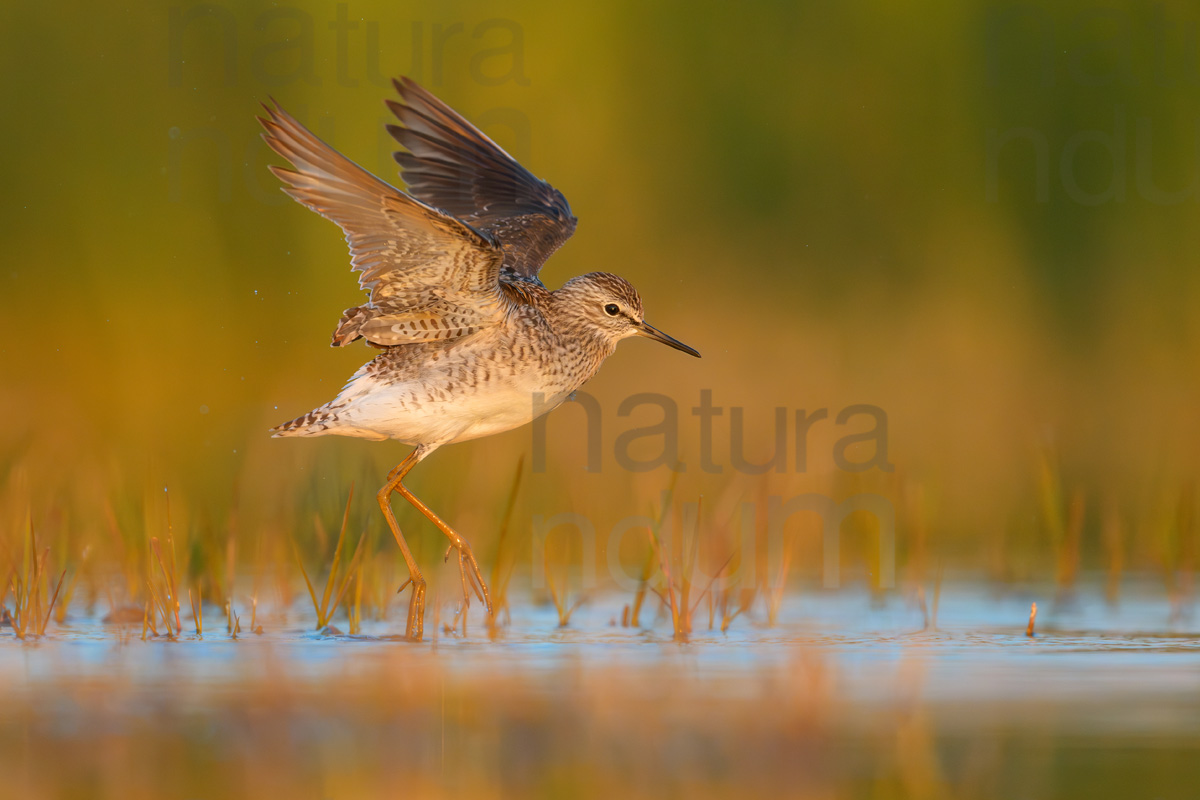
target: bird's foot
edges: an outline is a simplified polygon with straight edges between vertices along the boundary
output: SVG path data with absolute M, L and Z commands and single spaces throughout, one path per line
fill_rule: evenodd
M 415 578 L 410 577 L 400 587 L 397 593 L 401 592 L 411 584 L 413 589 L 410 599 L 406 629 L 406 637 L 414 641 L 420 641 L 423 637 L 423 623 L 425 604 L 426 583 L 422 577 Z
M 466 540 L 460 537 L 452 541 L 445 554 L 444 561 L 448 560 L 452 551 L 458 549 L 461 582 L 463 593 L 463 614 L 465 627 L 465 613 L 469 609 L 472 591 L 485 606 L 489 617 L 493 614 L 488 589 L 482 577 L 481 571 L 470 547 Z

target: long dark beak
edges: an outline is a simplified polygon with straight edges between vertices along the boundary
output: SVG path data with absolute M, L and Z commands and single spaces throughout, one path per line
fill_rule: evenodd
M 655 340 L 681 351 L 698 358 L 701 357 L 699 352 L 692 348 L 682 343 L 646 322 L 643 321 L 635 326 L 636 333 L 641 336 Z

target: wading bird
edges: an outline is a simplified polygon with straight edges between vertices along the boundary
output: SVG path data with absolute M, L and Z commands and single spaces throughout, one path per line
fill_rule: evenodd
M 334 333 L 332 346 L 344 346 L 361 338 L 383 352 L 359 369 L 332 401 L 271 430 L 275 437 L 307 437 L 333 434 L 375 440 L 395 439 L 415 447 L 387 478 L 376 499 L 408 565 L 412 590 L 405 633 L 414 640 L 422 637 L 426 584 L 391 511 L 391 494 L 399 493 L 450 539 L 446 555 L 457 549 L 466 612 L 473 591 L 492 613 L 488 591 L 468 542 L 402 484 L 413 467 L 441 446 L 514 429 L 555 408 L 594 375 L 622 338 L 642 335 L 698 357 L 699 353 L 645 322 L 639 293 L 625 279 L 600 271 L 573 278 L 552 292 L 537 277 L 542 264 L 573 234 L 577 222 L 561 192 L 532 175 L 476 127 L 407 77 L 393 82 L 400 98 L 386 102 L 399 121 L 387 129 L 404 149 L 396 153 L 407 193 L 377 178 L 325 144 L 275 103 L 266 108 L 264 139 L 292 168 L 270 166 L 291 197 L 337 224 L 345 234 L 361 287 L 369 293 L 368 302 L 345 311 Z

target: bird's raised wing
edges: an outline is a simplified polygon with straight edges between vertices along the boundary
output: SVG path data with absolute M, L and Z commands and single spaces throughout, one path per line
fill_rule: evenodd
M 503 244 L 505 269 L 522 278 L 535 278 L 545 261 L 573 234 L 577 223 L 564 196 L 549 184 L 535 177 L 486 135 L 409 78 L 393 81 L 401 99 L 386 102 L 401 124 L 388 126 L 389 133 L 408 151 L 394 153 L 410 194 L 496 237 Z
M 269 118 L 258 118 L 266 131 L 262 137 L 274 151 L 291 162 L 293 168 L 269 167 L 286 185 L 283 190 L 304 205 L 336 223 L 344 230 L 360 285 L 371 293 L 369 304 L 347 311 L 333 341 L 341 345 L 362 336 L 372 343 L 385 346 L 415 342 L 452 339 L 472 333 L 502 318 L 505 301 L 498 282 L 504 253 L 494 237 L 412 197 L 371 175 L 327 145 L 277 105 L 265 107 Z

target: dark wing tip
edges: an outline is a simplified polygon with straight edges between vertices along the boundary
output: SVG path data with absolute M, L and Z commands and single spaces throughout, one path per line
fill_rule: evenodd
M 433 95 L 414 80 L 405 74 L 391 80 L 396 93 L 400 96 L 400 101 L 389 98 L 385 101 L 394 114 L 400 115 L 399 109 L 409 108 L 414 98 L 421 99 L 433 98 Z
M 269 104 L 266 102 L 260 102 L 260 105 L 273 120 L 278 120 L 281 113 L 286 114 L 279 102 L 272 96 L 268 95 Z
M 429 92 L 416 81 L 407 75 L 403 75 L 393 79 L 393 84 L 398 93 L 407 101 L 411 95 L 424 96 L 433 96 Z
M 471 122 L 408 76 L 402 75 L 391 79 L 398 96 L 384 100 L 397 122 L 385 126 L 387 132 L 404 150 L 392 152 L 412 196 L 461 220 L 466 220 L 486 239 L 499 242 L 506 250 L 506 263 L 517 273 L 527 277 L 536 276 L 543 263 L 572 235 L 578 222 L 562 193 L 527 170 Z

